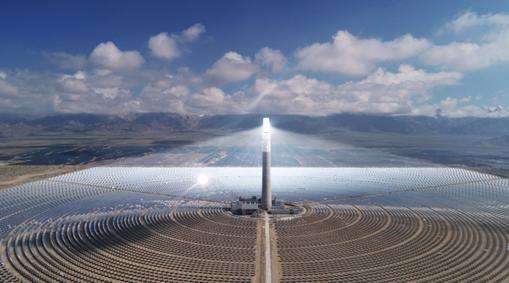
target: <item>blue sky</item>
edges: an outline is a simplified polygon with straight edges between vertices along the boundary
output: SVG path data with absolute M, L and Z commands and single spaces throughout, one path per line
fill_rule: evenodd
M 509 114 L 509 50 L 509 25 L 509 1 L 200 1 L 50 1 L 4 1 L 0 10 L 0 112 L 84 112 L 118 114 L 134 112 L 171 112 L 201 114 L 258 112 L 319 115 L 344 112 L 417 115 L 480 116 L 505 116 Z

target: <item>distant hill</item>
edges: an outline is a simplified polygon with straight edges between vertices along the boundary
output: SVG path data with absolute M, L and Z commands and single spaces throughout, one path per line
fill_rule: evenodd
M 125 132 L 145 132 L 150 131 L 167 132 L 221 129 L 232 130 L 239 130 L 259 127 L 262 115 L 256 114 L 230 115 L 210 115 L 202 116 L 182 115 L 171 113 L 139 113 L 123 117 L 110 115 L 88 114 L 56 114 L 43 117 L 27 117 L 22 115 L 0 114 L 0 131 L 3 136 L 40 134 L 45 132 L 54 133 L 64 132 L 77 133 L 94 132 L 98 133 Z M 272 124 L 279 128 L 295 132 L 308 133 L 322 133 L 346 131 L 410 134 L 445 134 L 468 135 L 484 135 L 492 137 L 509 135 L 509 118 L 477 118 L 473 117 L 461 118 L 454 118 L 418 116 L 393 116 L 350 114 L 336 114 L 316 117 L 300 115 L 271 115 Z
M 309 117 L 303 116 L 285 117 L 281 123 L 281 127 L 294 130 L 308 131 L 330 131 L 331 129 L 357 131 L 360 132 L 383 132 L 407 134 L 413 134 L 417 133 L 426 134 L 455 134 L 466 135 L 470 134 L 477 135 L 494 135 L 509 134 L 509 118 L 477 118 L 473 117 L 461 118 L 454 118 L 419 116 L 391 116 L 369 115 L 347 114 L 338 114 L 322 117 Z

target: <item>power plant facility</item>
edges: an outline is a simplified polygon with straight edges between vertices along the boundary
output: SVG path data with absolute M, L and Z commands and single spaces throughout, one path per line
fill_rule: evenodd
M 239 197 L 238 200 L 232 201 L 230 205 L 231 212 L 238 215 L 250 215 L 257 214 L 261 210 L 271 214 L 295 214 L 299 209 L 288 203 L 283 203 L 272 196 L 271 171 L 271 125 L 269 117 L 265 117 L 262 121 L 262 184 L 261 198 L 257 198 L 256 196 L 246 197 Z
M 313 158 L 325 143 L 311 147 L 312 138 L 286 132 L 267 117 L 257 116 L 253 128 L 225 137 L 215 138 L 200 145 L 195 144 L 174 148 L 177 154 L 199 159 L 201 166 L 156 167 L 124 166 L 98 166 L 0 190 L 0 282 L 190 282 L 271 283 L 354 282 L 509 282 L 509 179 L 483 172 L 442 166 L 383 167 L 310 166 L 306 158 Z M 226 161 L 247 160 L 245 166 L 203 166 L 203 161 L 221 157 Z M 342 147 L 340 151 L 334 148 L 326 152 L 341 161 L 356 148 Z M 142 158 L 157 158 L 157 163 L 165 159 L 167 153 Z M 291 155 L 303 153 L 290 162 Z
M 0 283 L 323 283 L 456 282 L 509 283 L 509 79 L 509 50 L 509 23 L 509 1 L 459 1 L 441 6 L 442 1 L 301 1 L 296 6 L 294 1 L 140 1 L 105 5 L 100 1 L 81 1 L 68 5 L 30 0 L 17 0 L 1 6 L 0 17 L 5 22 L 0 47 Z

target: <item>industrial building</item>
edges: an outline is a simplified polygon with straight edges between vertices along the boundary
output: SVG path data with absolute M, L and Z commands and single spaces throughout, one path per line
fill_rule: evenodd
M 258 211 L 260 204 L 260 200 L 255 196 L 250 197 L 252 198 L 247 198 L 239 197 L 239 199 L 230 203 L 232 204 L 230 205 L 232 213 L 242 215 L 252 214 Z

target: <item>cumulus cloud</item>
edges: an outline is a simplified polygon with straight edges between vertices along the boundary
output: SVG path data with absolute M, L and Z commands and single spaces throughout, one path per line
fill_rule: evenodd
M 301 75 L 297 75 L 287 80 L 274 80 L 266 78 L 261 78 L 256 80 L 253 89 L 254 93 L 259 96 L 258 100 L 253 108 L 261 112 L 295 114 L 305 114 L 320 115 L 326 113 L 321 113 L 319 103 L 323 98 L 327 99 L 327 96 L 331 95 L 334 87 L 328 83 Z
M 24 88 L 18 90 L 19 95 L 1 97 L 0 107 L 31 107 L 35 105 L 60 112 L 83 112 L 117 114 L 133 112 L 170 112 L 186 114 L 205 114 L 254 112 L 320 115 L 344 112 L 362 113 L 413 114 L 424 111 L 424 106 L 428 103 L 432 87 L 455 84 L 463 77 L 458 72 L 429 72 L 406 65 L 401 65 L 397 71 L 393 72 L 380 68 L 362 80 L 347 82 L 335 85 L 325 81 L 299 74 L 284 80 L 271 79 L 267 77 L 258 77 L 252 86 L 241 91 L 226 92 L 217 86 L 206 85 L 189 78 L 188 69 L 182 69 L 174 74 L 154 69 L 145 69 L 141 72 L 133 72 L 121 73 L 100 69 L 81 71 L 52 78 L 34 73 L 19 73 L 13 81 Z M 452 109 L 453 102 L 449 101 L 441 105 L 430 105 L 430 109 L 445 108 L 449 104 Z M 0 73 L 0 83 L 9 77 L 4 73 Z
M 178 45 L 175 39 L 164 32 L 150 38 L 149 41 L 149 47 L 153 56 L 161 59 L 168 60 L 172 60 L 179 57 L 181 53 L 178 47 Z
M 492 111 L 488 108 L 472 105 L 469 97 L 448 98 L 436 104 L 430 103 L 434 87 L 457 84 L 462 78 L 462 74 L 457 72 L 430 72 L 407 65 L 401 65 L 396 72 L 380 68 L 361 80 L 335 84 L 299 74 L 282 80 L 258 77 L 252 86 L 239 91 L 228 92 L 218 87 L 193 82 L 178 72 L 174 74 L 154 69 L 145 69 L 140 72 L 119 73 L 101 69 L 81 71 L 66 75 L 50 76 L 46 73 L 16 72 L 0 73 L 0 83 L 9 81 L 10 86 L 17 88 L 17 95 L 10 96 L 0 92 L 0 108 L 5 109 L 32 109 L 37 105 L 37 111 L 78 112 L 121 114 L 135 112 L 169 112 L 187 114 L 206 114 L 260 112 L 266 113 L 322 115 L 341 112 L 360 113 L 434 115 L 439 109 L 444 115 L 455 116 L 475 115 L 480 116 L 500 116 L 509 115 L 507 108 L 500 107 Z M 180 70 L 185 73 L 189 70 Z
M 462 73 L 456 72 L 443 72 L 429 73 L 421 69 L 416 69 L 412 66 L 404 64 L 398 68 L 398 73 L 388 72 L 381 68 L 358 83 L 361 84 L 374 84 L 388 86 L 396 85 L 400 86 L 406 84 L 410 84 L 424 88 L 429 88 L 438 85 L 450 85 L 455 84 L 463 77 Z
M 90 60 L 95 64 L 102 67 L 112 70 L 130 70 L 135 69 L 141 66 L 145 61 L 138 51 L 121 51 L 113 42 L 109 41 L 104 43 L 100 43 L 92 52 L 90 55 Z
M 103 98 L 108 99 L 114 99 L 122 95 L 126 95 L 130 93 L 130 90 L 128 89 L 121 88 L 117 87 L 113 87 L 111 88 L 95 88 L 94 91 L 97 94 L 102 96 Z
M 86 93 L 59 93 L 57 98 L 54 99 L 54 106 L 56 111 L 70 113 L 92 113 L 115 114 L 123 114 L 142 110 L 134 107 L 136 99 L 131 90 L 127 88 L 116 87 L 106 88 L 101 88 L 94 85 L 89 87 L 91 91 Z
M 315 43 L 298 50 L 295 55 L 298 61 L 298 69 L 317 72 L 336 73 L 350 75 L 365 75 L 371 72 L 381 63 L 389 61 L 394 61 L 418 57 L 423 64 L 461 71 L 478 70 L 495 65 L 509 62 L 509 15 L 503 13 L 479 15 L 473 12 L 466 12 L 444 25 L 442 31 L 451 32 L 458 35 L 468 35 L 469 40 L 458 40 L 439 45 L 433 44 L 428 40 L 423 38 L 416 38 L 409 34 L 400 37 L 390 41 L 384 41 L 374 38 L 359 38 L 346 31 L 338 31 L 333 37 L 332 41 L 323 43 Z M 475 34 L 482 35 L 477 38 Z
M 183 41 L 188 42 L 192 42 L 198 40 L 200 36 L 204 33 L 205 33 L 205 27 L 202 23 L 197 23 L 182 31 L 181 36 Z
M 460 16 L 446 24 L 444 30 L 451 31 L 457 33 L 462 32 L 469 29 L 477 27 L 500 27 L 509 26 L 509 15 L 500 13 L 494 14 L 489 14 L 479 15 L 476 13 L 468 11 L 460 15 Z
M 51 95 L 60 92 L 55 88 L 54 75 L 48 72 L 33 72 L 29 70 L 7 70 L 4 72 L 0 72 L 0 110 L 9 112 L 16 111 L 23 113 L 46 113 L 52 110 L 52 103 Z
M 189 104 L 194 107 L 205 109 L 212 109 L 217 107 L 223 105 L 225 98 L 225 93 L 220 89 L 216 87 L 211 87 L 203 89 L 199 92 L 192 94 L 189 100 Z
M 439 66 L 456 70 L 465 71 L 476 70 L 488 67 L 497 64 L 509 62 L 509 30 L 498 35 L 494 40 L 484 43 L 454 42 L 444 45 L 440 45 L 434 46 L 421 55 L 421 60 L 425 63 L 431 65 Z
M 262 67 L 267 69 L 274 73 L 278 73 L 282 71 L 285 67 L 287 63 L 287 60 L 281 51 L 272 49 L 267 47 L 265 47 L 256 53 L 255 58 L 255 63 Z
M 248 57 L 233 51 L 228 52 L 225 54 L 210 67 L 205 73 L 208 78 L 215 82 L 222 83 L 233 83 L 247 80 L 257 73 L 259 73 L 265 70 L 272 73 L 277 73 L 282 71 L 285 67 L 287 60 L 281 51 L 272 49 L 267 47 L 265 47 L 256 52 L 254 62 Z
M 73 75 L 63 75 L 58 81 L 62 90 L 65 92 L 74 93 L 84 93 L 89 92 L 89 89 L 85 82 L 86 78 L 86 74 L 82 71 L 78 71 Z
M 226 83 L 238 82 L 243 81 L 251 77 L 257 70 L 256 65 L 252 63 L 250 57 L 244 57 L 236 52 L 230 51 L 217 61 L 206 71 L 206 75 L 216 81 Z
M 468 116 L 509 116 L 509 110 L 504 106 L 505 100 L 493 101 L 491 107 L 479 106 L 480 101 L 454 94 L 438 102 L 432 98 L 433 88 L 456 84 L 463 79 L 463 71 L 476 70 L 509 61 L 509 16 L 504 14 L 479 15 L 469 11 L 443 26 L 457 40 L 440 46 L 408 34 L 386 41 L 375 38 L 362 38 L 345 31 L 338 31 L 329 42 L 319 42 L 297 50 L 291 64 L 297 68 L 288 68 L 289 61 L 281 51 L 265 47 L 250 57 L 231 51 L 224 54 L 203 73 L 195 73 L 187 66 L 170 71 L 151 64 L 144 64 L 144 58 L 136 51 L 122 51 L 112 41 L 98 44 L 88 57 L 60 52 L 46 55 L 61 68 L 70 71 L 66 74 L 46 72 L 14 71 L 0 72 L 0 109 L 32 109 L 62 112 L 85 112 L 119 114 L 133 112 L 172 112 L 186 114 L 236 113 L 253 112 L 321 115 L 341 112 L 427 115 Z M 183 31 L 171 34 L 163 32 L 151 37 L 148 44 L 151 55 L 156 58 L 171 61 L 186 52 L 187 43 L 198 40 L 206 30 L 202 24 L 196 24 Z M 337 85 L 308 75 L 298 74 L 298 70 L 354 76 L 363 76 Z M 424 70 L 401 62 L 397 70 L 382 68 L 378 65 L 393 66 L 394 62 L 411 60 L 438 67 L 438 71 Z M 480 27 L 484 30 L 483 36 L 473 39 L 470 31 Z M 250 78 L 255 78 L 252 85 L 245 85 Z M 466 33 L 469 40 L 460 38 Z M 138 72 L 126 72 L 137 68 Z
M 421 104 L 428 100 L 431 96 L 430 90 L 435 87 L 439 86 L 456 84 L 462 79 L 463 74 L 455 72 L 444 72 L 430 73 L 420 69 L 416 69 L 408 65 L 401 65 L 396 73 L 390 72 L 380 68 L 363 80 L 356 82 L 350 82 L 339 85 L 336 90 L 336 94 L 346 99 L 342 101 L 329 104 L 330 111 L 332 111 L 337 107 L 342 107 L 345 112 L 380 113 L 390 113 L 411 114 L 417 103 Z
M 141 75 L 137 72 L 133 74 L 124 72 L 120 73 L 110 71 L 106 69 L 96 69 L 87 71 L 79 71 L 73 74 L 67 75 L 62 75 L 56 79 L 56 88 L 48 91 L 53 94 L 53 106 L 56 111 L 63 112 L 85 112 L 96 113 L 119 114 L 129 113 L 131 111 L 141 111 L 142 109 L 135 107 L 139 103 L 135 103 L 137 98 L 133 89 L 135 89 L 142 80 Z
M 57 79 L 58 87 L 52 92 L 58 96 L 53 99 L 55 108 L 61 112 L 86 112 L 116 114 L 123 114 L 133 112 L 168 112 L 186 114 L 222 113 L 226 108 L 228 99 L 226 94 L 219 92 L 214 88 L 195 85 L 186 80 L 182 80 L 180 75 L 174 75 L 168 72 L 155 69 L 144 69 L 140 72 L 118 73 L 101 69 L 87 72 L 78 72 L 74 74 L 61 76 Z M 88 92 L 78 92 L 79 88 L 68 89 L 64 90 L 64 86 L 69 88 L 69 82 L 74 83 L 70 86 L 74 87 L 79 83 L 83 83 L 88 88 Z M 222 107 L 220 101 L 217 99 L 225 95 L 225 102 Z
M 162 32 L 150 38 L 148 44 L 151 51 L 152 56 L 161 59 L 170 61 L 180 57 L 182 54 L 180 43 L 181 44 L 188 42 L 193 42 L 199 39 L 202 34 L 205 33 L 205 27 L 202 23 L 197 23 L 184 30 L 180 34 L 173 34 L 169 35 L 167 32 Z
M 413 57 L 425 50 L 430 44 L 427 39 L 420 38 L 416 38 L 408 34 L 390 41 L 383 41 L 378 39 L 372 38 L 365 39 L 354 36 L 347 31 L 338 31 L 333 37 L 332 42 L 319 43 L 315 43 L 309 46 L 302 48 L 295 53 L 298 60 L 298 68 L 304 70 L 317 72 L 338 73 L 348 75 L 365 75 L 371 71 L 381 62 L 404 59 Z
M 488 28 L 483 32 L 484 36 L 478 42 L 457 42 L 457 41 L 442 45 L 433 45 L 420 56 L 421 61 L 427 64 L 457 70 L 466 71 L 482 69 L 494 65 L 509 62 L 509 15 L 505 14 L 498 14 L 478 15 L 475 13 L 467 12 L 446 25 L 446 29 L 456 32 L 460 32 L 477 27 L 481 27 Z
M 301 75 L 297 75 L 290 79 L 278 81 L 264 78 L 256 80 L 253 90 L 260 98 L 256 108 L 260 111 L 293 114 L 323 115 L 331 113 L 347 112 L 356 113 L 398 113 L 411 114 L 415 105 L 429 99 L 431 89 L 436 86 L 456 84 L 462 77 L 460 73 L 448 72 L 429 73 L 423 70 L 416 69 L 408 65 L 402 65 L 396 73 L 380 69 L 362 80 L 335 85 Z
M 245 113 L 247 105 L 249 101 L 248 95 L 242 91 L 238 91 L 232 94 L 228 94 L 218 87 L 207 87 L 191 94 L 186 101 L 186 109 L 187 113 L 205 114 Z
M 189 87 L 174 80 L 173 76 L 166 74 L 148 83 L 142 90 L 140 96 L 141 100 L 140 107 L 143 107 L 144 111 L 153 112 L 168 112 L 185 114 L 187 112 L 184 103 L 190 92 Z

